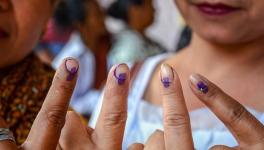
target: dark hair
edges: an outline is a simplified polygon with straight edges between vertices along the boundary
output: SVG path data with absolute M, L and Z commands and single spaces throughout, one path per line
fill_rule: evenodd
M 115 18 L 120 19 L 126 22 L 128 22 L 128 9 L 129 9 L 131 5 L 139 5 L 139 6 L 143 4 L 144 0 L 116 0 L 109 8 L 107 12 L 109 16 L 111 16 Z
M 62 0 L 59 4 L 54 14 L 54 17 L 56 24 L 62 27 L 67 27 L 72 26 L 74 22 L 81 22 L 81 23 L 85 21 L 87 9 L 85 4 L 87 0 Z

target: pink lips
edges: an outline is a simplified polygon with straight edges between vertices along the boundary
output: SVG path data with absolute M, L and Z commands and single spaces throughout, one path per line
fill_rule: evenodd
M 236 11 L 240 9 L 238 8 L 232 7 L 227 5 L 221 4 L 213 4 L 204 3 L 196 5 L 201 12 L 208 15 L 215 16 L 220 16 L 228 14 Z

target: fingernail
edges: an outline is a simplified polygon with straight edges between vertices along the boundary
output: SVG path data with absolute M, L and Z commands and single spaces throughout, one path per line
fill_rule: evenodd
M 125 82 L 127 78 L 127 74 L 126 71 L 127 73 L 127 68 L 125 64 L 120 64 L 115 68 L 114 72 L 114 76 L 117 80 L 117 82 L 119 85 L 123 85 Z
M 166 64 L 162 64 L 161 69 L 161 81 L 164 87 L 166 88 L 170 87 L 170 86 L 174 79 L 174 75 L 172 67 Z
M 208 85 L 201 79 L 200 75 L 195 74 L 190 76 L 190 81 L 193 82 L 191 83 L 195 85 L 198 90 L 205 94 L 207 94 L 209 90 Z
M 68 72 L 69 73 L 67 77 L 67 81 L 72 81 L 76 75 L 78 71 L 79 67 L 79 65 L 77 61 L 71 58 L 70 58 L 68 59 L 67 59 L 65 63 L 66 69 Z

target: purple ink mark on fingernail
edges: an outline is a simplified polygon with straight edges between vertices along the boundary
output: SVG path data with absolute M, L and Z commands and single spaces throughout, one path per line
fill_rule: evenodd
M 167 88 L 169 87 L 171 83 L 169 78 L 163 78 L 162 81 L 164 87 Z
M 125 82 L 127 77 L 126 73 L 120 73 L 118 76 L 116 72 L 117 69 L 120 65 L 114 70 L 114 77 L 116 78 L 119 85 L 123 85 Z
M 66 80 L 68 81 L 72 81 L 78 72 L 79 66 L 79 65 L 77 61 L 71 58 L 68 58 L 65 62 L 65 66 L 68 73 Z
M 125 83 L 126 79 L 126 74 L 124 73 L 120 74 L 119 75 L 118 80 L 118 84 L 121 85 Z
M 67 77 L 67 81 L 72 81 L 77 73 L 78 71 L 79 70 L 75 67 L 71 68 L 71 70 L 69 71 L 69 75 Z
M 207 94 L 209 90 L 207 85 L 202 82 L 199 82 L 197 85 L 198 90 L 199 90 L 205 94 Z

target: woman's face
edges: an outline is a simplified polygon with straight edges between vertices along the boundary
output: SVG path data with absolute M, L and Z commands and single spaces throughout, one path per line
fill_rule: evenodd
M 25 0 L 27 1 L 19 0 L 0 0 L 0 60 L 0 68 L 6 67 L 6 66 L 14 64 L 21 60 L 29 53 L 30 53 L 33 48 L 37 42 L 49 17 L 51 16 L 56 0 Z
M 231 45 L 251 42 L 255 40 L 261 39 L 264 35 L 264 15 L 263 11 L 264 5 L 264 0 L 175 0 L 177 5 L 182 13 L 187 23 L 193 30 L 196 33 L 205 40 L 219 44 L 227 45 Z

